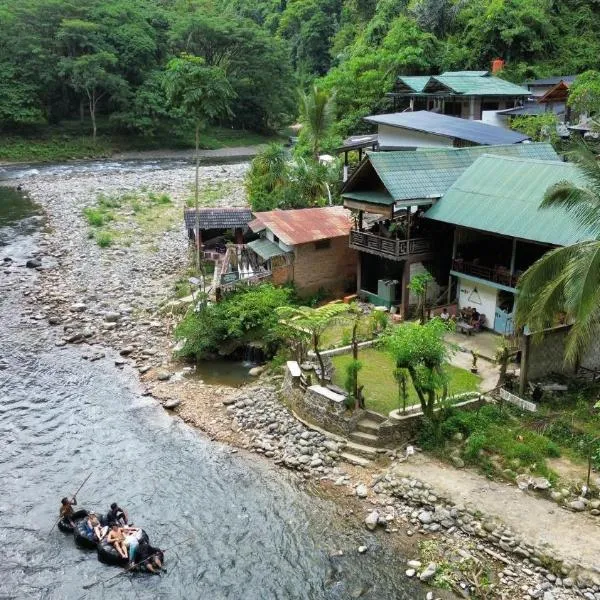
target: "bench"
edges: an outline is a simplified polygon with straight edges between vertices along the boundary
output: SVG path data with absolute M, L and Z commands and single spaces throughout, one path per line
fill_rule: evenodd
M 457 321 L 456 324 L 456 331 L 463 333 L 470 336 L 472 334 L 474 327 L 466 322 L 467 321 Z

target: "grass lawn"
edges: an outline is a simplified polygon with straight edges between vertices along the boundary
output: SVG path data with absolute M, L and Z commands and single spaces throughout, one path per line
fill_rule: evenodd
M 324 331 L 321 337 L 321 348 L 326 349 L 349 345 L 351 344 L 352 329 L 354 323 L 354 319 L 350 317 L 343 316 Z M 357 331 L 357 336 L 359 341 L 371 340 L 373 336 L 371 321 L 370 317 L 364 317 L 360 319 Z
M 364 364 L 359 374 L 359 382 L 364 388 L 366 407 L 381 414 L 386 415 L 391 411 L 400 407 L 398 399 L 398 386 L 393 376 L 394 362 L 388 354 L 378 349 L 369 348 L 359 352 L 359 360 Z M 478 376 L 466 370 L 449 365 L 448 364 L 446 368 L 450 378 L 448 389 L 450 395 L 477 390 L 480 380 Z M 345 378 L 345 368 L 352 359 L 351 355 L 342 355 L 331 358 L 335 367 L 334 383 L 343 387 Z M 409 382 L 409 396 L 407 405 L 417 404 L 419 401 L 414 389 Z

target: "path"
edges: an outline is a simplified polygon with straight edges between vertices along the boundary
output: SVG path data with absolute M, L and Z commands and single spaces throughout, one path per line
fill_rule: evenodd
M 252 146 L 230 147 L 215 149 L 204 149 L 199 151 L 201 161 L 206 160 L 224 160 L 233 159 L 240 160 L 252 158 L 267 147 L 264 145 L 254 145 Z M 183 150 L 159 150 L 133 151 L 116 153 L 111 156 L 111 159 L 119 160 L 150 159 L 187 159 L 192 160 L 196 157 L 194 149 L 185 149 Z
M 441 494 L 455 504 L 465 506 L 470 505 L 491 517 L 496 517 L 515 532 L 536 545 L 546 543 L 556 550 L 556 555 L 562 559 L 577 562 L 590 569 L 598 568 L 600 553 L 600 529 L 596 519 L 585 513 L 572 513 L 561 508 L 555 503 L 521 491 L 513 485 L 494 482 L 472 471 L 464 469 L 460 471 L 433 458 L 424 454 L 412 455 L 410 461 L 397 465 L 393 470 L 395 475 L 413 477 L 430 484 Z

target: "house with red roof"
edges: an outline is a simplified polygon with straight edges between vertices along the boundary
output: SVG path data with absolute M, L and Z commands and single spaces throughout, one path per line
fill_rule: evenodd
M 338 295 L 354 291 L 356 286 L 357 252 L 349 246 L 349 238 L 352 222 L 350 211 L 340 206 L 291 210 L 278 210 L 255 213 L 254 218 L 249 224 L 251 230 L 259 234 L 259 238 L 248 243 L 246 247 L 254 253 L 264 269 L 271 272 L 273 283 L 283 284 L 293 282 L 299 295 L 308 296 L 322 290 L 328 295 Z

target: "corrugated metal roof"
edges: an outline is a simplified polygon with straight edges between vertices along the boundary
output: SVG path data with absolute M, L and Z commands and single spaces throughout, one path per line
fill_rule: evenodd
M 566 76 L 559 76 L 526 81 L 525 83 L 526 85 L 539 86 L 555 85 L 562 81 L 568 84 L 572 84 L 576 77 L 576 75 L 570 75 Z
M 256 220 L 251 223 L 252 230 L 261 225 L 270 230 L 285 244 L 292 246 L 325 239 L 348 236 L 352 226 L 351 213 L 339 205 L 331 207 L 298 209 L 294 210 L 279 210 L 255 213 Z
M 375 191 L 370 191 L 350 191 L 343 194 L 344 198 L 355 200 L 362 202 L 388 206 L 394 204 L 395 200 L 387 192 Z
M 262 238 L 248 242 L 247 246 L 249 247 L 264 260 L 268 260 L 276 256 L 280 256 L 287 253 L 276 244 L 267 239 Z
M 485 154 L 491 154 L 528 157 L 544 160 L 559 160 L 558 156 L 550 144 L 544 143 L 500 145 L 491 147 L 485 146 L 456 149 L 424 149 L 416 151 L 382 152 L 367 154 L 370 161 L 390 195 L 396 201 L 420 198 L 436 198 L 442 196 L 447 190 L 476 159 Z M 347 193 L 342 194 L 347 198 Z
M 247 226 L 252 218 L 252 214 L 250 208 L 217 208 L 213 209 L 199 209 L 200 230 L 238 228 Z M 193 229 L 196 227 L 195 222 L 195 209 L 185 209 L 184 214 L 185 225 L 189 229 Z
M 481 96 L 530 96 L 530 91 L 525 88 L 491 75 L 479 76 L 461 74 L 453 75 L 444 74 L 432 77 L 430 82 L 423 88 L 423 92 L 435 91 L 436 85 L 436 81 L 441 83 L 457 94 L 468 96 L 472 95 Z
M 418 93 L 422 92 L 423 89 L 430 79 L 430 76 L 400 76 L 396 79 L 402 82 L 413 90 Z
M 449 138 L 463 140 L 483 145 L 513 144 L 529 139 L 527 135 L 505 129 L 501 127 L 427 111 L 395 113 L 367 116 L 365 120 L 372 123 L 386 125 L 403 129 L 414 130 Z
M 468 77 L 466 76 L 475 77 L 481 77 L 489 75 L 489 71 L 485 70 L 480 71 L 448 71 L 444 72 L 439 76 L 459 76 Z
M 428 218 L 466 227 L 522 239 L 556 245 L 567 245 L 596 238 L 593 233 L 580 227 L 568 212 L 560 208 L 539 209 L 546 189 L 553 184 L 566 180 L 585 185 L 585 179 L 575 164 L 500 156 L 485 155 L 477 159 L 448 190 L 439 202 L 424 214 Z

